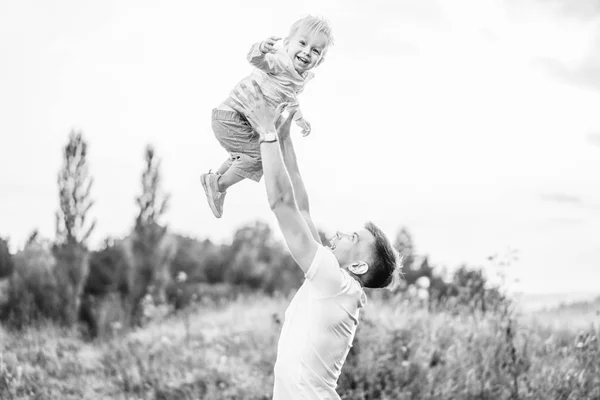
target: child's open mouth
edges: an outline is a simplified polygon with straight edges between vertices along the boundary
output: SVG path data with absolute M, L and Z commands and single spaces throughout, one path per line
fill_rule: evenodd
M 309 60 L 301 56 L 299 56 L 295 57 L 303 64 L 308 64 L 309 62 Z

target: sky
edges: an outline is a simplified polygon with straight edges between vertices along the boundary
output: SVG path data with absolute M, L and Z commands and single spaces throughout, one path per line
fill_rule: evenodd
M 312 125 L 312 134 L 304 139 L 295 127 L 292 131 L 315 222 L 323 231 L 354 230 L 371 219 L 393 237 L 402 225 L 412 234 L 418 254 L 427 254 L 434 265 L 451 269 L 464 262 L 491 270 L 487 257 L 518 252 L 508 271 L 513 286 L 528 293 L 599 292 L 600 267 L 600 4 L 590 0 L 452 0 L 351 1 L 313 0 L 289 3 L 269 0 L 214 2 L 185 1 L 0 0 L 0 235 L 10 237 L 13 248 L 20 247 L 35 228 L 46 237 L 54 237 L 54 214 L 58 207 L 57 174 L 61 164 L 61 151 L 72 128 L 81 130 L 89 144 L 89 166 L 94 179 L 92 216 L 99 221 L 90 242 L 93 248 L 107 236 L 119 237 L 128 234 L 134 223 L 145 146 L 152 143 L 162 161 L 163 189 L 172 196 L 165 219 L 172 231 L 197 238 L 227 241 L 238 227 L 258 219 L 277 227 L 267 204 L 264 184 L 245 181 L 228 191 L 222 220 L 212 217 L 198 177 L 210 168 L 216 169 L 227 156 L 211 132 L 211 111 L 251 69 L 245 58 L 250 45 L 273 35 L 284 37 L 293 21 L 308 14 L 324 16 L 331 22 L 336 42 L 299 99 L 305 116 Z

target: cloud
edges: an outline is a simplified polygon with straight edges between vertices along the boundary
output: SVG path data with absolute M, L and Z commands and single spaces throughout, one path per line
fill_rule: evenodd
M 408 0 L 403 2 L 393 3 L 383 0 L 377 0 L 368 7 L 360 7 L 363 3 L 358 1 L 348 2 L 351 7 L 346 6 L 340 12 L 343 17 L 340 21 L 353 21 L 350 25 L 340 23 L 338 32 L 343 39 L 336 43 L 336 48 L 341 50 L 348 56 L 355 58 L 357 54 L 363 56 L 367 50 L 371 55 L 386 56 L 412 56 L 418 54 L 420 47 L 427 44 L 428 40 L 438 37 L 440 25 L 443 21 L 443 13 L 436 1 L 430 0 Z M 372 33 L 368 35 L 362 34 L 365 29 Z M 355 29 L 359 25 L 364 29 Z
M 555 203 L 569 207 L 574 207 L 580 210 L 586 210 L 591 212 L 595 214 L 600 211 L 600 203 L 596 202 L 584 201 L 584 199 L 578 196 L 571 195 L 566 193 L 561 193 L 555 192 L 553 193 L 546 193 L 540 195 L 540 199 L 543 201 Z
M 549 59 L 538 59 L 535 63 L 541 66 L 549 72 L 564 81 L 573 85 L 578 86 L 600 92 L 600 55 L 596 55 L 595 57 L 590 57 L 577 67 L 570 67 L 560 61 Z
M 521 10 L 525 9 L 529 6 L 533 6 L 545 11 L 564 17 L 585 21 L 593 20 L 600 15 L 600 3 L 596 0 L 503 0 L 504 5 L 512 10 Z
M 600 24 L 596 24 L 596 34 L 591 39 L 587 54 L 583 54 L 580 62 L 567 64 L 566 62 L 552 58 L 537 58 L 534 62 L 546 70 L 560 79 L 573 85 L 591 89 L 600 93 Z
M 600 3 L 596 0 L 553 0 L 548 2 L 543 2 L 546 4 L 555 6 L 559 12 L 566 16 L 572 17 L 583 20 L 590 20 L 596 18 L 600 13 Z
M 592 144 L 598 146 L 600 146 L 600 132 L 596 133 L 589 133 L 587 136 L 588 141 Z
M 529 44 L 536 44 L 532 49 L 534 55 L 532 62 L 560 80 L 572 85 L 600 92 L 600 3 L 596 0 L 525 0 L 525 4 L 530 4 L 540 17 L 532 21 L 537 28 L 531 28 L 538 33 L 530 36 L 537 39 Z M 525 7 L 520 1 L 506 0 L 515 9 Z
M 558 193 L 554 193 L 541 194 L 540 198 L 545 201 L 560 203 L 565 204 L 579 205 L 583 205 L 583 202 L 581 198 L 576 196 L 571 195 L 562 193 Z
M 552 217 L 542 221 L 539 221 L 536 225 L 538 229 L 545 229 L 559 227 L 575 226 L 582 225 L 586 220 L 582 218 L 568 217 Z

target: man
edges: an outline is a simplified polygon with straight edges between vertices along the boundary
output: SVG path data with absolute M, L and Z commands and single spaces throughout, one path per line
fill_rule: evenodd
M 337 381 L 355 335 L 360 310 L 366 303 L 366 296 L 362 288 L 388 288 L 397 282 L 399 266 L 398 255 L 384 233 L 371 222 L 352 233 L 337 232 L 332 239 L 328 248 L 323 246 L 309 212 L 309 202 L 305 187 L 299 172 L 295 152 L 289 135 L 292 114 L 285 119 L 279 117 L 279 112 L 268 105 L 258 85 L 253 81 L 254 89 L 243 86 L 235 94 L 245 102 L 232 104 L 237 110 L 245 115 L 252 126 L 258 132 L 267 194 L 268 199 L 292 256 L 303 271 L 306 279 L 287 308 L 278 346 L 278 353 L 274 371 L 275 378 L 273 400 L 311 399 L 341 399 L 336 392 Z M 276 130 L 277 119 L 280 126 Z

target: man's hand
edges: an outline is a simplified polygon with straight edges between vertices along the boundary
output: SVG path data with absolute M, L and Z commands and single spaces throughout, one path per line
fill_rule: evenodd
M 260 44 L 259 49 L 262 53 L 271 53 L 275 52 L 274 46 L 277 41 L 281 39 L 280 37 L 272 36 L 271 36 L 264 41 Z
M 284 117 L 284 114 L 280 115 L 276 122 L 276 126 L 278 134 L 279 140 L 282 142 L 286 141 L 290 136 L 291 124 L 293 120 L 294 113 L 289 113 L 287 117 Z
M 302 136 L 304 137 L 308 136 L 311 132 L 311 126 L 309 122 L 303 118 L 300 118 L 295 121 L 297 125 L 301 128 L 302 128 Z
M 259 134 L 262 140 L 266 132 L 275 132 L 275 122 L 287 105 L 287 103 L 281 104 L 277 109 L 273 109 L 267 102 L 261 89 L 256 81 L 252 80 L 254 90 L 252 90 L 243 83 L 239 84 L 242 90 L 234 89 L 234 95 L 231 99 L 233 108 L 237 111 L 246 116 L 250 124 Z M 243 100 L 245 105 L 241 103 L 233 97 L 236 97 Z

